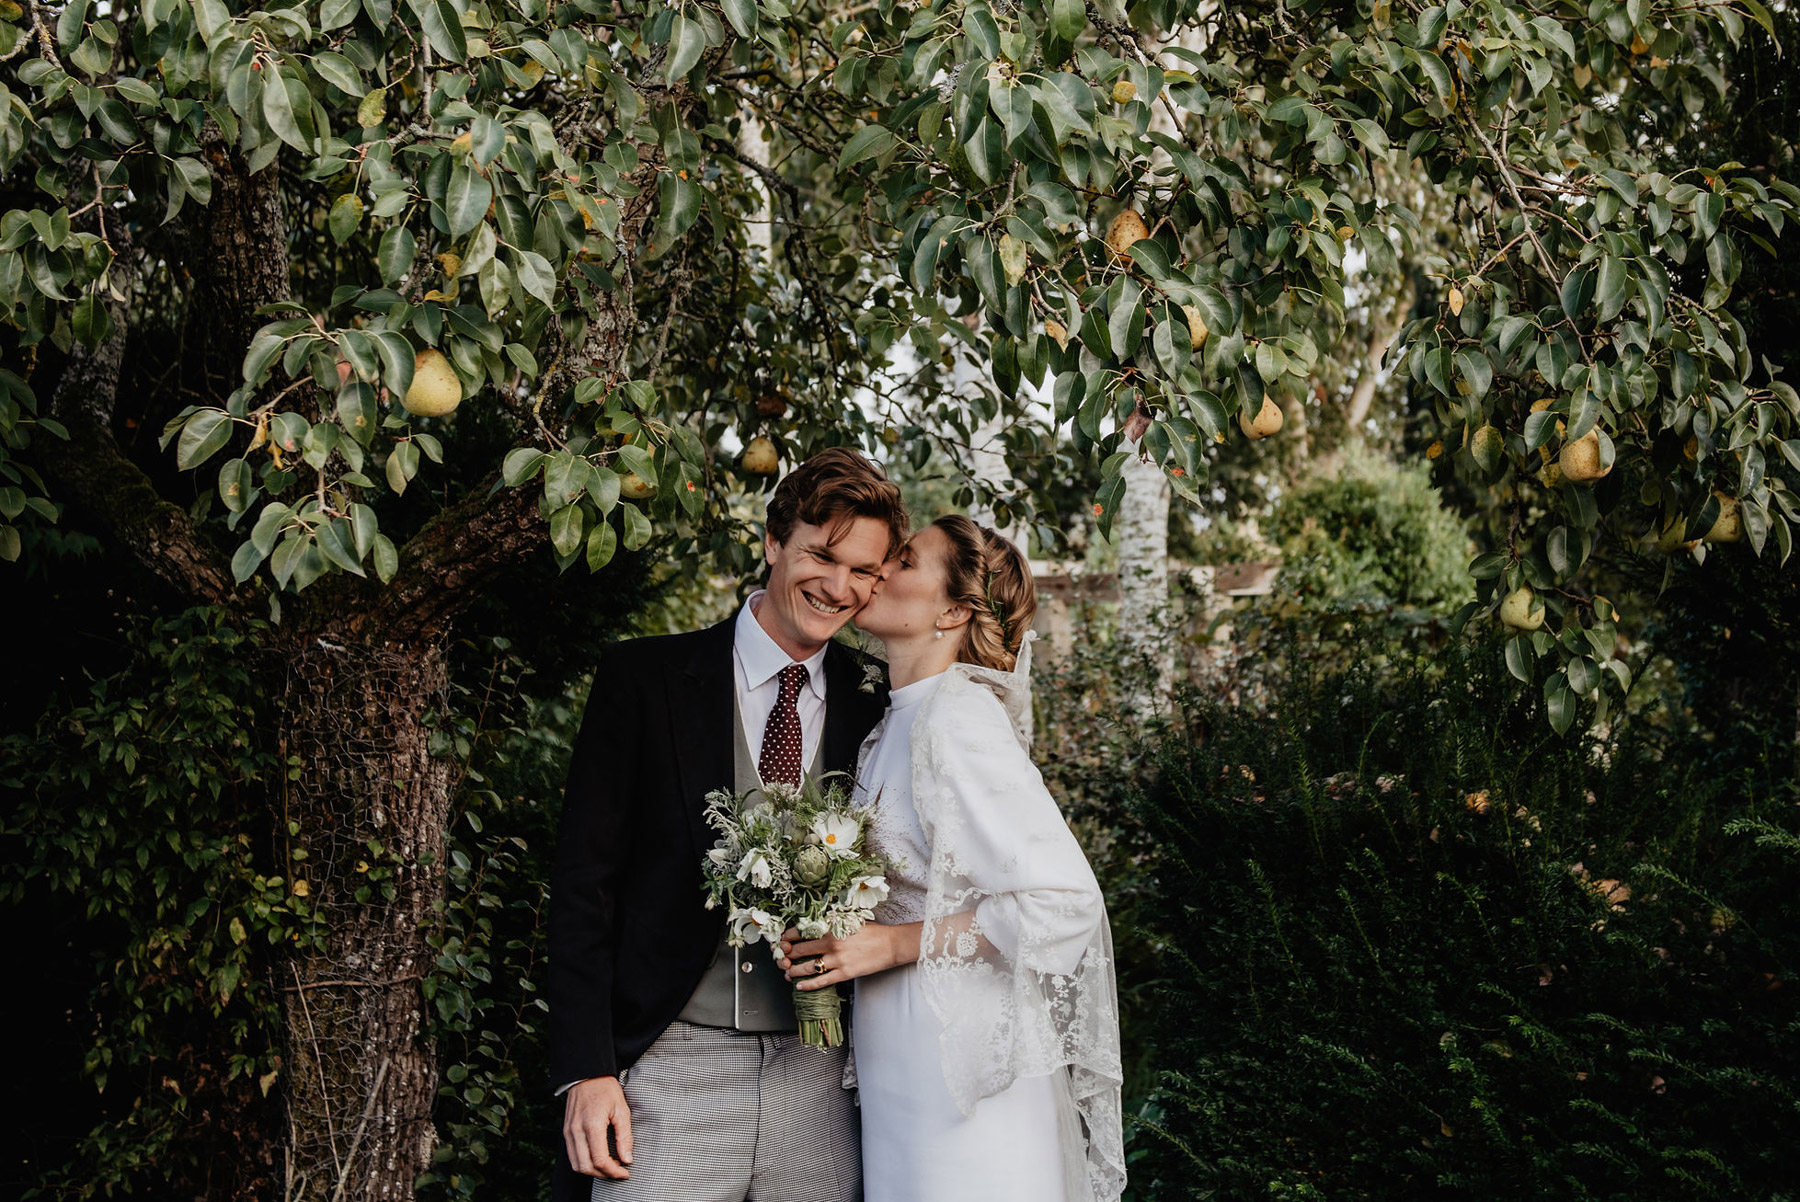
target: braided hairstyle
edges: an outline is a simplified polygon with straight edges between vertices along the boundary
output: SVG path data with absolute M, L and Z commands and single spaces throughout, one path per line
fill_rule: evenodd
M 951 601 L 968 609 L 972 617 L 964 626 L 958 661 L 1011 672 L 1026 632 L 1031 627 L 1037 605 L 1035 585 L 1026 557 L 1015 545 L 992 530 L 960 515 L 948 515 L 931 523 L 946 535 L 951 546 L 946 557 L 946 591 Z

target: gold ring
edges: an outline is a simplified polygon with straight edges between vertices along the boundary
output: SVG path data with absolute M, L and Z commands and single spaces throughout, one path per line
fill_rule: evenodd
M 814 961 L 814 976 L 822 975 L 827 971 L 824 965 L 823 965 L 822 957 Z

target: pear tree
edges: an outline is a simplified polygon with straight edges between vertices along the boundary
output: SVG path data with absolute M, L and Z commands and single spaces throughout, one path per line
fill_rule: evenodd
M 1723 49 L 1770 26 L 1758 0 L 1485 3 L 1000 0 L 143 0 L 0 0 L 0 557 L 18 558 L 44 524 L 75 513 L 186 600 L 278 620 L 269 655 L 291 778 L 279 801 L 285 852 L 272 886 L 315 933 L 282 953 L 287 1030 L 281 1073 L 292 1197 L 375 1198 L 405 1191 L 430 1157 L 436 1054 L 418 1025 L 424 918 L 441 898 L 450 770 L 431 753 L 428 724 L 448 671 L 444 647 L 472 602 L 538 554 L 585 572 L 652 545 L 682 564 L 750 570 L 758 550 L 738 503 L 816 447 L 845 441 L 920 460 L 999 423 L 1011 482 L 983 500 L 1055 541 L 1058 484 L 1097 466 L 1086 515 L 1105 531 L 1120 507 L 1127 459 L 1148 465 L 1191 503 L 1232 441 L 1258 436 L 1344 339 L 1347 281 L 1418 268 L 1442 285 L 1436 310 L 1402 329 L 1391 360 L 1512 512 L 1508 538 L 1470 565 L 1488 610 L 1529 584 L 1533 600 L 1507 656 L 1566 728 L 1580 699 L 1629 683 L 1612 650 L 1611 609 L 1580 586 L 1598 540 L 1736 534 L 1750 552 L 1787 556 L 1797 511 L 1781 465 L 1800 466 L 1796 395 L 1729 308 L 1745 253 L 1775 251 L 1800 192 L 1735 162 L 1676 162 L 1632 117 L 1728 90 Z M 962 395 L 918 396 L 889 373 L 902 342 L 928 360 L 953 338 L 985 362 L 988 382 Z M 1456 238 L 1424 238 L 1397 182 L 1424 173 L 1456 206 Z M 161 452 L 126 431 L 161 431 Z

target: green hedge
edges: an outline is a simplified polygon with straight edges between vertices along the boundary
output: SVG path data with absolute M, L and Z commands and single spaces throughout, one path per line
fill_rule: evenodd
M 1561 740 L 1507 675 L 1493 646 L 1444 652 L 1394 671 L 1292 680 L 1271 716 L 1192 701 L 1136 809 L 1157 855 L 1154 886 L 1139 913 L 1158 941 L 1148 962 L 1122 964 L 1127 979 L 1159 981 L 1150 1023 L 1158 1085 L 1135 1133 L 1135 1198 L 1364 1198 L 1787 1199 L 1800 1196 L 1800 908 L 1800 845 L 1792 773 L 1748 762 L 1729 772 L 1687 753 L 1652 721 L 1621 721 L 1607 739 Z

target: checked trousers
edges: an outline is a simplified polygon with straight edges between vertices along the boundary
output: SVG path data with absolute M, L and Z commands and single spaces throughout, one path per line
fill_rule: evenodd
M 622 1086 L 632 1114 L 633 1156 L 630 1180 L 594 1180 L 590 1202 L 856 1202 L 860 1197 L 860 1137 L 853 1094 L 842 1086 L 846 1049 L 817 1049 L 802 1044 L 796 1035 L 747 1032 L 676 1021 L 623 1076 Z

